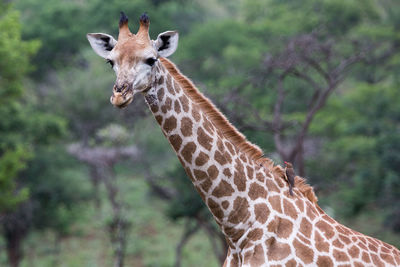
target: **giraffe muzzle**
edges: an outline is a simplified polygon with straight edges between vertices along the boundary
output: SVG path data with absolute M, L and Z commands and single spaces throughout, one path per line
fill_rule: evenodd
M 131 87 L 127 84 L 124 84 L 121 86 L 114 85 L 113 89 L 113 93 L 110 99 L 110 102 L 115 106 L 119 108 L 123 108 L 129 105 L 133 100 L 133 91 Z

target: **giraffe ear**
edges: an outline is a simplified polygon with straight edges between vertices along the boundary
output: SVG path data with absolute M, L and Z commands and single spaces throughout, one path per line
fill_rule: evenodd
M 104 58 L 108 58 L 107 57 L 112 49 L 113 49 L 117 42 L 112 36 L 107 34 L 101 33 L 87 33 L 87 38 L 91 46 L 96 53 L 100 56 Z
M 159 56 L 163 57 L 167 57 L 173 54 L 177 48 L 178 44 L 179 35 L 177 31 L 167 31 L 158 35 L 157 39 L 154 43 L 157 50 Z

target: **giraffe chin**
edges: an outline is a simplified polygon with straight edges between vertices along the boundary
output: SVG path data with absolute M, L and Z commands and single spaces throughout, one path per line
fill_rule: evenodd
M 116 92 L 114 91 L 112 96 L 110 97 L 110 101 L 113 106 L 120 108 L 124 108 L 128 106 L 133 100 L 133 94 L 131 90 L 129 90 L 125 92 Z

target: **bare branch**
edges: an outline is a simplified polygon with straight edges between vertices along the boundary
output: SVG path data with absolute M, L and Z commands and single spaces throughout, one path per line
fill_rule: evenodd
M 273 130 L 275 144 L 277 151 L 281 156 L 285 160 L 287 156 L 284 150 L 281 138 L 281 132 L 282 132 L 281 128 L 282 122 L 281 115 L 282 111 L 282 107 L 284 100 L 285 96 L 282 82 L 286 75 L 287 74 L 281 75 L 278 81 L 277 90 L 278 96 L 274 108 Z

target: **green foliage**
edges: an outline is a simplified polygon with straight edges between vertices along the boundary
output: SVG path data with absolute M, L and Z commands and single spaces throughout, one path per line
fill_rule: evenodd
M 29 61 L 30 57 L 36 53 L 40 43 L 37 41 L 25 41 L 21 40 L 21 26 L 19 22 L 19 12 L 12 9 L 9 5 L 1 3 L 0 6 L 0 58 L 2 59 L 0 62 L 0 87 L 1 89 L 0 94 L 1 104 L 2 106 L 15 97 L 21 96 L 22 92 L 22 79 L 32 67 Z
M 0 213 L 15 207 L 19 203 L 27 198 L 28 190 L 18 186 L 15 180 L 20 172 L 26 167 L 26 162 L 31 156 L 29 144 L 32 139 L 24 135 L 26 128 L 29 124 L 29 120 L 26 116 L 21 102 L 21 98 L 23 94 L 22 79 L 31 68 L 29 61 L 30 58 L 38 48 L 38 42 L 34 41 L 28 42 L 21 40 L 21 27 L 19 23 L 19 13 L 13 9 L 8 5 L 0 3 L 0 59 L 0 117 L 2 118 L 0 122 L 0 197 Z
M 90 195 L 90 189 L 88 180 L 82 177 L 82 167 L 66 153 L 62 146 L 42 146 L 37 148 L 36 156 L 30 163 L 24 174 L 23 182 L 30 189 L 30 201 L 32 202 L 34 215 L 32 219 L 33 225 L 36 229 L 54 229 L 60 234 L 65 234 L 69 232 L 72 222 L 76 221 L 79 216 L 79 203 L 88 199 Z
M 29 193 L 27 188 L 21 188 L 17 190 L 17 184 L 15 183 L 15 179 L 20 171 L 26 168 L 26 161 L 29 157 L 29 153 L 23 147 L 19 146 L 14 150 L 9 150 L 4 153 L 0 158 L 0 189 L 1 187 L 0 196 L 0 210 L 3 211 L 12 210 L 19 203 L 27 199 Z
M 397 86 L 390 84 L 384 85 L 377 85 L 361 84 L 341 97 L 340 105 L 335 98 L 335 105 L 330 107 L 319 117 L 318 121 L 329 121 L 334 128 L 325 128 L 334 133 L 327 135 L 332 139 L 326 143 L 324 152 L 329 155 L 321 159 L 328 162 L 329 170 L 325 166 L 323 171 L 333 177 L 340 177 L 336 180 L 330 179 L 331 186 L 337 186 L 340 190 L 337 196 L 340 202 L 346 203 L 340 211 L 340 215 L 352 216 L 362 211 L 367 207 L 383 205 L 389 209 L 391 203 L 399 198 L 400 183 L 400 173 L 398 168 L 399 143 L 399 134 L 398 123 L 400 116 L 400 110 L 397 104 L 400 99 L 400 95 Z

